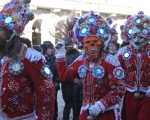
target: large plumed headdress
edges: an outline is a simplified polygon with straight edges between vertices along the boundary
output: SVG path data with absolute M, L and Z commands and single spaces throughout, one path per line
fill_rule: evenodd
M 26 24 L 31 20 L 33 20 L 34 16 L 34 14 L 30 12 L 29 7 L 29 2 L 30 4 L 31 0 L 11 0 L 9 3 L 5 4 L 3 8 L 0 12 L 0 26 L 9 30 L 12 30 L 13 32 L 12 36 L 11 37 L 8 41 L 11 40 L 11 39 L 14 35 L 19 36 L 21 35 L 23 31 Z
M 57 34 L 54 35 L 54 34 L 50 32 L 50 34 L 58 40 L 61 41 L 63 40 L 65 42 L 65 46 L 73 45 L 74 43 L 73 38 L 73 34 L 72 30 L 74 25 L 73 20 L 75 16 L 75 11 L 72 11 L 67 17 L 66 19 L 61 21 L 56 24 L 58 25 L 55 25 L 55 29 Z
M 111 34 L 110 33 L 111 29 L 110 24 L 112 24 L 112 20 L 113 19 L 109 18 L 106 19 L 97 13 L 93 12 L 95 11 L 90 11 L 89 13 L 85 14 L 81 17 L 78 19 L 76 19 L 75 24 L 73 30 L 75 39 L 74 39 L 76 44 L 79 46 L 82 46 L 82 42 L 88 37 L 91 36 L 95 36 L 101 39 L 102 41 L 103 39 L 104 45 L 107 45 L 111 38 Z
M 122 29 L 122 34 L 124 38 L 125 41 L 128 41 L 133 37 L 138 34 L 140 36 L 147 39 L 150 39 L 150 16 L 144 15 L 145 14 L 141 11 L 139 12 L 138 13 L 138 14 L 130 16 L 132 15 L 130 15 L 128 16 L 126 22 L 124 26 L 122 26 L 121 31 Z

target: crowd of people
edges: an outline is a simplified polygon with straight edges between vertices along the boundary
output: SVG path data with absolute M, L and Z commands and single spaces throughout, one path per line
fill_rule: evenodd
M 128 16 L 125 24 L 120 27 L 121 32 L 120 36 L 124 42 L 120 45 L 118 42 L 118 32 L 113 28 L 111 28 L 112 20 L 111 18 L 105 18 L 99 14 L 93 11 L 91 11 L 78 18 L 69 18 L 60 25 L 57 29 L 61 37 L 54 46 L 50 40 L 45 41 L 40 45 L 32 45 L 31 40 L 21 37 L 25 27 L 28 23 L 30 21 L 34 19 L 34 15 L 29 8 L 30 0 L 11 0 L 9 3 L 5 4 L 0 13 L 0 120 L 57 120 L 58 114 L 58 97 L 57 99 L 58 90 L 62 89 L 62 96 L 65 103 L 63 114 L 63 120 L 69 120 L 71 108 L 73 111 L 73 120 L 150 120 L 149 108 L 150 102 L 150 47 L 149 43 L 150 37 L 150 16 L 146 15 L 141 11 L 137 14 Z M 56 39 L 59 39 L 55 36 Z

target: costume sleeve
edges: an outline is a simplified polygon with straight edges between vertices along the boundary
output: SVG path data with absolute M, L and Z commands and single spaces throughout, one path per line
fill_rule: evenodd
M 118 57 L 120 64 L 121 67 L 124 68 L 124 61 L 122 57 L 122 55 L 119 55 Z
M 107 70 L 108 72 L 108 78 L 109 84 L 108 82 L 109 86 L 109 92 L 101 99 L 97 102 L 95 103 L 98 103 L 102 109 L 104 111 L 102 112 L 113 109 L 118 108 L 118 103 L 120 99 L 121 99 L 125 92 L 124 79 L 124 70 L 120 67 L 115 67 L 112 65 L 108 64 Z
M 55 93 L 55 89 L 54 84 L 52 80 L 52 74 L 50 70 L 48 65 L 42 63 L 42 60 L 37 61 L 39 62 L 28 62 L 28 73 L 30 78 L 33 82 L 35 91 L 35 94 L 37 101 L 39 113 L 38 116 L 38 120 L 53 120 L 54 110 L 54 105 Z
M 78 65 L 80 65 L 76 62 L 75 62 L 71 65 L 67 67 L 66 58 L 59 58 L 58 60 L 58 57 L 56 61 L 57 63 L 57 69 L 60 80 L 63 81 L 71 80 L 75 78 L 78 78 L 79 77 L 78 72 Z

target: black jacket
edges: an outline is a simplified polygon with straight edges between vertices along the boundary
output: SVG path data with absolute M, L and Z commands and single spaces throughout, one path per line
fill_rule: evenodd
M 67 65 L 68 65 L 72 64 L 77 57 L 81 55 L 81 53 L 75 49 L 70 50 L 66 51 L 66 55 Z
M 78 116 L 77 114 L 79 114 L 81 105 L 82 105 L 82 93 L 83 95 L 82 89 L 82 85 L 80 84 L 76 84 L 72 81 L 74 80 L 70 80 L 68 81 L 62 82 L 62 92 L 63 98 L 66 104 L 67 103 L 71 103 L 73 106 L 72 105 L 73 109 L 73 110 L 76 114 Z M 67 65 L 68 65 L 72 64 L 77 57 L 81 55 L 81 53 L 75 49 L 71 49 L 73 50 L 66 51 L 66 55 Z M 74 107 L 75 105 L 75 109 Z
M 73 80 L 67 80 L 69 81 L 65 81 L 61 82 L 62 86 L 62 95 L 65 102 L 70 102 L 72 98 L 72 88 L 74 84 Z M 70 50 L 66 51 L 66 55 L 67 65 L 68 65 L 72 64 L 77 57 L 81 55 L 81 53 L 75 49 Z
M 47 62 L 46 61 L 47 66 L 48 64 L 52 72 L 53 76 L 53 82 L 56 83 L 60 83 L 60 81 L 58 75 L 56 64 L 56 60 L 55 56 L 47 56 L 45 57 Z

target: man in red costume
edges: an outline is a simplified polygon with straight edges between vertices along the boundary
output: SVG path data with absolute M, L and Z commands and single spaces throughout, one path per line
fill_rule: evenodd
M 130 42 L 130 45 L 126 46 L 121 49 L 120 48 L 119 54 L 118 56 L 122 67 L 125 71 L 125 79 L 126 91 L 123 103 L 122 118 L 124 120 L 150 120 L 150 113 L 149 115 L 150 107 L 150 57 L 150 46 L 148 42 L 149 42 L 150 38 L 150 17 L 144 14 L 143 12 L 139 12 L 138 14 L 130 16 L 129 15 L 127 19 L 124 27 L 122 30 L 123 35 L 125 41 Z
M 94 119 L 103 120 L 118 120 L 119 116 L 117 111 L 118 105 L 117 103 L 124 93 L 123 81 L 122 78 L 124 77 L 124 73 L 123 69 L 119 66 L 119 62 L 117 58 L 111 55 L 107 55 L 103 50 L 104 45 L 107 45 L 111 37 L 110 33 L 110 29 L 109 22 L 110 19 L 105 20 L 103 17 L 91 11 L 75 21 L 75 24 L 72 33 L 74 33 L 74 39 L 76 44 L 83 47 L 85 51 L 85 55 L 81 55 L 75 60 L 73 64 L 69 65 L 68 67 L 66 66 L 65 49 L 64 42 L 59 42 L 56 44 L 56 48 L 57 54 L 56 53 L 57 63 L 57 67 L 59 76 L 62 81 L 67 80 L 68 80 L 79 77 L 81 81 L 83 84 L 83 103 L 80 114 L 79 120 L 90 120 Z
M 29 6 L 30 0 L 11 0 L 11 2 L 7 3 L 0 12 L 0 120 L 53 120 L 55 89 L 52 80 L 52 74 L 50 68 L 44 63 L 46 62 L 44 56 L 40 53 L 31 48 L 31 43 L 28 39 L 19 37 L 23 31 L 25 26 L 28 22 L 34 18 L 33 14 L 29 10 Z M 39 113 L 37 118 L 34 108 L 35 104 L 35 98 L 38 105 Z

